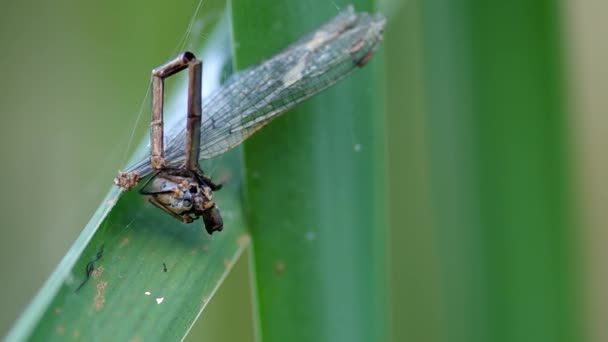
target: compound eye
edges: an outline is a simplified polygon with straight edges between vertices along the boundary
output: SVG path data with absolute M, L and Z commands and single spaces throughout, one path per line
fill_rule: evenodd
M 198 191 L 198 187 L 193 185 L 191 186 L 190 187 L 189 192 L 192 194 L 196 194 Z

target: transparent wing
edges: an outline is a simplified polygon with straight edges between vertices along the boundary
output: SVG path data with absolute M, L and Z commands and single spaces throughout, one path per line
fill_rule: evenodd
M 203 119 L 201 131 L 201 159 L 206 159 L 221 154 L 238 145 L 278 116 L 306 99 L 324 90 L 366 63 L 372 56 L 382 37 L 385 21 L 381 15 L 370 15 L 366 13 L 356 13 L 350 6 L 332 20 L 314 32 L 308 35 L 273 57 L 258 65 L 233 75 L 223 86 L 203 100 Z M 167 140 L 166 159 L 174 165 L 184 161 L 185 131 L 183 130 Z M 145 159 L 129 168 L 128 172 L 136 172 L 142 176 L 150 172 L 149 160 Z

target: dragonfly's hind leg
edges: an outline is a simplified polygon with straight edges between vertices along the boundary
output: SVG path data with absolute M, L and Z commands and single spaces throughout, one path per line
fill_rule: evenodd
M 202 62 L 196 58 L 194 54 L 187 51 L 167 63 L 156 68 L 152 72 L 152 112 L 150 138 L 151 149 L 150 154 L 150 164 L 153 171 L 160 171 L 166 169 L 168 163 L 165 158 L 163 122 L 164 92 L 164 80 L 169 77 L 187 68 L 189 69 L 188 105 L 187 120 L 186 161 L 186 168 L 198 163 L 200 144 L 200 131 L 202 96 Z M 127 190 L 136 186 L 141 179 L 139 174 L 132 172 L 121 172 L 114 180 L 114 184 Z
M 202 62 L 196 58 L 194 54 L 190 52 L 184 52 L 173 60 L 152 70 L 152 101 L 151 140 L 151 147 L 150 162 L 153 170 L 160 170 L 166 167 L 167 163 L 164 154 L 163 118 L 164 96 L 164 80 L 169 77 L 187 68 L 189 72 L 187 127 L 187 137 L 186 162 L 188 166 L 191 158 L 198 160 L 198 153 L 193 156 L 188 152 L 193 149 L 191 144 L 195 144 L 198 152 L 199 146 L 200 136 L 193 139 L 194 130 L 200 135 L 201 99 L 202 97 L 201 91 L 202 87 L 201 73 L 202 75 Z

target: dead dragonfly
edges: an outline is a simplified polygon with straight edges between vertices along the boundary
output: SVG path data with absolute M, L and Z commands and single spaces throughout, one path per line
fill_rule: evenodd
M 118 175 L 113 183 L 127 190 L 135 186 L 141 178 L 150 173 L 154 174 L 139 191 L 148 196 L 151 203 L 182 222 L 189 223 L 202 216 L 208 234 L 222 230 L 223 222 L 219 211 L 212 198 L 212 192 L 220 189 L 221 185 L 213 183 L 203 172 L 198 163 L 199 159 L 207 159 L 223 153 L 236 146 L 274 119 L 297 104 L 329 87 L 355 70 L 365 65 L 372 57 L 382 37 L 386 18 L 378 14 L 356 13 L 350 5 L 329 22 L 268 60 L 234 75 L 219 89 L 206 98 L 203 105 L 206 116 L 202 118 L 202 103 L 201 84 L 202 63 L 189 51 L 152 71 L 152 93 L 151 150 L 149 159 L 142 160 Z M 164 79 L 184 69 L 189 70 L 187 122 L 186 129 L 169 138 L 164 150 L 163 123 Z

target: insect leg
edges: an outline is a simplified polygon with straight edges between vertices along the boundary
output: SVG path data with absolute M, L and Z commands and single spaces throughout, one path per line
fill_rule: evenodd
M 164 94 L 164 82 L 165 78 L 169 77 L 186 68 L 193 62 L 196 64 L 197 60 L 193 53 L 189 52 L 184 52 L 176 58 L 157 68 L 152 71 L 152 104 L 151 133 L 151 145 L 150 162 L 153 170 L 162 170 L 166 165 L 166 161 L 164 157 L 164 143 L 163 120 Z
M 201 172 L 197 174 L 203 181 L 206 184 L 210 187 L 212 191 L 217 191 L 221 189 L 223 185 L 221 184 L 214 183 L 211 179 L 211 178 L 205 175 Z
M 213 191 L 217 191 L 221 189 L 223 185 L 224 184 L 219 184 L 215 183 L 208 177 L 203 175 L 202 177 L 204 181 L 212 190 Z
M 192 170 L 199 170 L 200 140 L 201 121 L 202 109 L 202 62 L 195 58 L 188 62 L 188 104 L 186 130 L 186 149 L 185 153 L 186 161 L 186 168 Z

